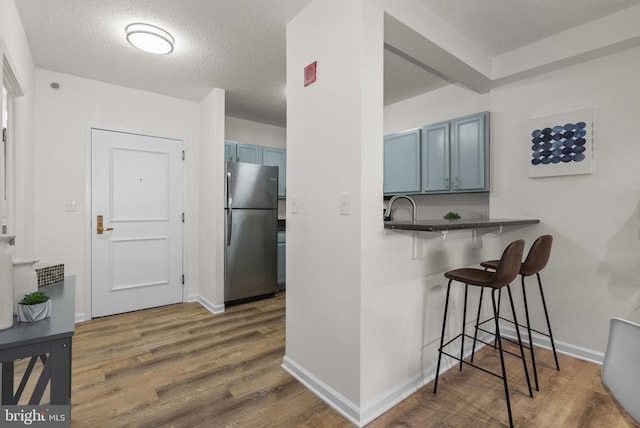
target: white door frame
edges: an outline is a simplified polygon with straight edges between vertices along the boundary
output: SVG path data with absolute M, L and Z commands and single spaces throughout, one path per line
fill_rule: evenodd
M 179 137 L 175 137 L 146 132 L 142 132 L 129 129 L 91 125 L 86 128 L 85 147 L 85 204 L 84 227 L 85 254 L 84 291 L 85 295 L 84 302 L 84 313 L 80 314 L 76 313 L 76 322 L 79 322 L 92 319 L 92 241 L 92 189 L 91 182 L 92 178 L 91 135 L 92 129 L 99 129 L 109 131 L 141 135 L 152 137 L 178 140 L 181 142 L 185 155 L 185 159 L 182 164 L 183 180 L 182 205 L 185 216 L 185 220 L 182 224 L 182 267 L 185 280 L 182 289 L 182 302 L 186 302 L 188 280 L 187 271 L 187 233 L 186 222 L 188 218 L 187 207 L 187 164 L 186 160 L 188 155 L 186 139 Z

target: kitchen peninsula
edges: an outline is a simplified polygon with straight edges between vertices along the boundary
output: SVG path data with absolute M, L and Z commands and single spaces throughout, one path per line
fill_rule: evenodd
M 405 230 L 435 232 L 439 232 L 453 230 L 474 229 L 485 228 L 511 226 L 529 225 L 541 223 L 539 219 L 511 219 L 505 218 L 503 219 L 498 218 L 494 219 L 460 219 L 456 220 L 436 219 L 431 219 L 411 221 L 384 221 L 384 229 Z

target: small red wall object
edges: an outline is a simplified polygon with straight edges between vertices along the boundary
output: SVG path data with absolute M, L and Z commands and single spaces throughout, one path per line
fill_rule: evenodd
M 316 75 L 317 61 L 314 61 L 314 62 L 308 65 L 304 68 L 304 86 L 307 86 L 312 83 L 316 81 Z

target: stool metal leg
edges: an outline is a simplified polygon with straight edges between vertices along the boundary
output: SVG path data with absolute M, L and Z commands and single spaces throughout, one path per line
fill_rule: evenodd
M 474 337 L 470 362 L 474 363 L 473 362 L 475 354 L 475 350 L 477 341 L 477 336 L 479 327 L 481 311 L 483 296 L 484 288 L 486 287 L 481 287 L 480 289 L 480 293 L 476 321 Z
M 502 291 L 502 288 L 498 289 L 498 299 L 497 306 L 496 315 L 499 320 L 500 316 L 501 300 Z M 497 341 L 494 337 L 494 349 L 497 348 Z
M 550 341 L 552 346 L 556 367 L 559 372 L 560 369 L 556 351 L 554 340 L 552 334 L 551 327 L 544 295 L 542 287 L 541 280 L 539 273 L 536 273 L 537 278 L 545 315 L 549 334 Z
M 522 292 L 523 294 L 524 308 L 526 320 L 527 331 L 529 340 L 529 344 L 531 356 L 536 391 L 539 391 L 539 386 L 537 373 L 537 369 L 535 359 L 533 340 L 530 324 L 530 320 L 528 310 L 528 304 L 527 300 L 525 283 L 525 279 L 524 275 L 521 275 Z M 517 324 L 515 324 L 517 330 L 519 328 Z
M 524 372 L 527 382 L 530 397 L 533 398 L 533 394 L 530 381 L 528 370 L 526 363 L 525 355 L 517 320 L 515 308 L 513 301 L 512 294 L 510 289 L 510 285 L 507 285 L 507 289 L 514 323 L 515 324 L 517 337 L 520 350 L 520 355 L 522 359 Z
M 496 302 L 495 295 L 496 289 L 493 289 L 491 294 L 492 300 L 492 304 L 494 316 L 496 333 L 496 341 L 498 346 L 501 366 L 503 383 L 505 392 L 505 396 L 507 407 L 510 427 L 513 427 L 513 421 L 511 409 L 510 402 L 509 392 L 503 353 L 499 327 L 499 320 L 498 313 L 496 307 Z
M 459 370 L 462 371 L 464 352 L 465 327 L 466 325 L 466 310 L 467 306 L 468 288 L 468 284 L 465 284 L 464 302 L 463 307 L 463 316 L 462 327 L 461 344 L 460 357 Z
M 444 312 L 443 319 L 442 331 L 439 349 L 438 350 L 439 352 L 434 385 L 434 394 L 436 394 L 442 355 L 442 350 L 444 343 L 445 332 L 446 326 L 446 321 L 448 308 L 450 291 L 452 280 L 449 280 L 447 287 Z

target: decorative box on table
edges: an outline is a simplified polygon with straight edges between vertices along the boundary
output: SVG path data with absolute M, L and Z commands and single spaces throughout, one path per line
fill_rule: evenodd
M 64 280 L 64 264 L 59 264 L 45 263 L 39 262 L 34 265 L 37 274 L 38 282 L 38 286 L 43 286 Z

